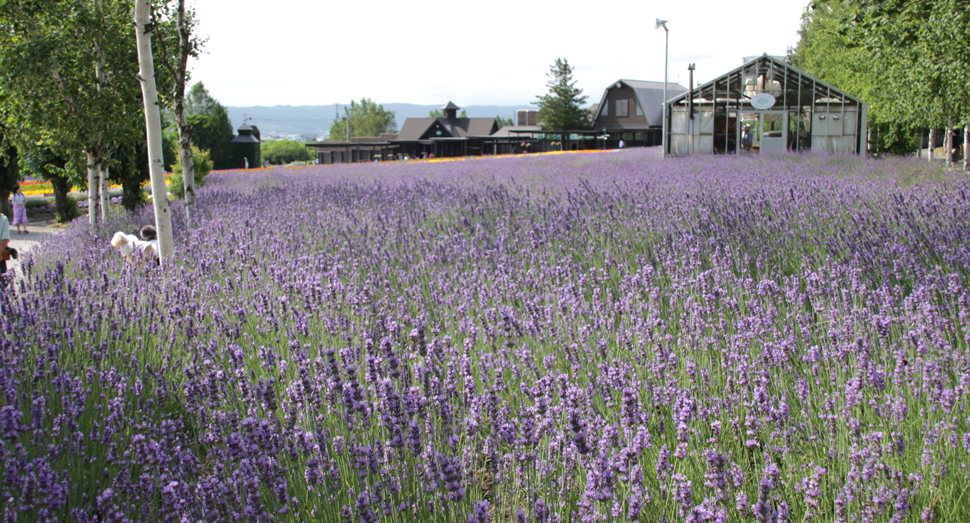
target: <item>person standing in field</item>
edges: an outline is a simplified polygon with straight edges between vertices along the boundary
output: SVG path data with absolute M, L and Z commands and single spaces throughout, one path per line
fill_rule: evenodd
M 753 134 L 750 125 L 745 124 L 743 131 L 742 144 L 744 151 L 751 151 L 752 144 L 753 140 Z
M 18 185 L 14 187 L 14 191 L 11 197 L 11 201 L 13 209 L 13 223 L 17 228 L 18 234 L 28 234 L 27 226 L 28 220 L 26 213 L 26 198 L 22 191 L 21 187 Z M 21 233 L 21 225 L 23 225 L 23 230 Z

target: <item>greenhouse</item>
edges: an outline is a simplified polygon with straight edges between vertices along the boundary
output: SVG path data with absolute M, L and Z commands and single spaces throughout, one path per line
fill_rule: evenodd
M 743 65 L 711 81 L 667 101 L 666 154 L 673 156 L 684 156 L 693 153 L 713 153 L 724 154 L 818 150 L 822 151 L 860 153 L 866 150 L 867 103 L 792 66 L 783 59 L 766 55 L 746 59 Z

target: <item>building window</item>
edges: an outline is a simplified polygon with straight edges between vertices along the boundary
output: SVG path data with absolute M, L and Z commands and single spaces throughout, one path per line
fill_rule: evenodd
M 635 112 L 636 116 L 643 116 L 643 111 L 639 103 L 636 103 L 635 106 Z
M 616 117 L 628 117 L 628 110 L 629 100 L 624 99 L 622 100 L 616 100 Z
M 601 112 L 600 116 L 609 116 L 609 110 L 608 112 L 609 107 L 609 103 L 605 102 L 602 106 Z

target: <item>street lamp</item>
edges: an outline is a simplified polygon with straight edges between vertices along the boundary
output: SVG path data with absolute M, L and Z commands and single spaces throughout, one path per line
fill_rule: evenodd
M 667 21 L 656 18 L 656 30 L 662 27 L 665 31 L 665 77 L 663 93 L 662 114 L 662 157 L 666 157 L 667 139 L 667 119 L 666 108 L 667 94 L 668 72 L 669 38 L 669 30 L 666 25 Z

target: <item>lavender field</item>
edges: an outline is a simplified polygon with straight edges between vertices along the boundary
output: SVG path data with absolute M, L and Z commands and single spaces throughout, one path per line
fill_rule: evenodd
M 33 254 L 26 277 L 1 293 L 0 500 L 4 521 L 342 521 L 553 522 L 634 521 L 877 522 L 970 520 L 970 281 L 970 181 L 911 160 L 869 160 L 842 156 L 706 157 L 661 161 L 652 150 L 618 152 L 214 173 L 199 194 L 199 222 L 187 229 L 181 204 L 174 204 L 177 259 L 164 269 L 124 261 L 107 243 L 114 230 L 133 231 L 152 220 L 150 212 L 113 217 L 97 235 L 79 221 Z

